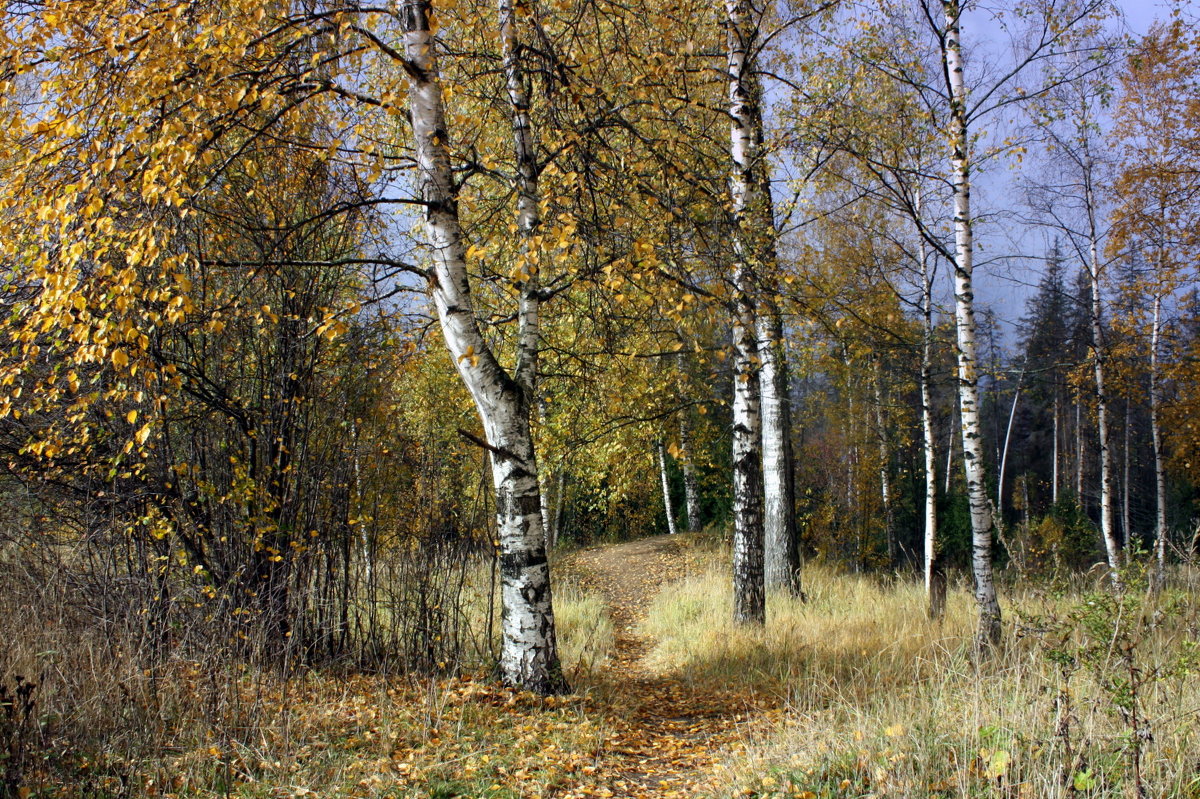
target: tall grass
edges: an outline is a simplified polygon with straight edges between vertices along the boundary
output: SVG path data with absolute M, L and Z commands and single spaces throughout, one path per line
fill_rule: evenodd
M 594 750 L 596 729 L 580 722 L 570 705 L 528 706 L 523 724 L 537 724 L 540 738 L 512 729 L 514 707 L 498 689 L 434 673 L 406 670 L 403 661 L 385 670 L 360 670 L 351 662 L 283 673 L 247 658 L 216 636 L 209 647 L 165 649 L 139 625 L 140 616 L 112 597 L 113 614 L 97 614 L 59 569 L 25 569 L 0 554 L 0 656 L 0 796 L 42 797 L 243 796 L 317 795 L 387 795 L 388 780 L 363 788 L 358 782 L 378 774 L 417 783 L 458 780 L 463 752 L 475 752 L 478 781 L 491 785 L 517 760 L 535 760 L 549 741 L 564 749 Z M 613 642 L 613 631 L 602 601 L 595 595 L 562 583 L 555 596 L 563 663 L 569 678 L 587 676 L 603 663 Z M 467 571 L 457 611 L 463 621 L 457 659 L 447 667 L 478 677 L 489 675 L 500 632 L 489 563 L 483 559 Z M 393 624 L 405 606 L 385 606 L 373 617 L 379 625 Z M 34 684 L 27 703 L 16 696 L 20 685 Z M 383 583 L 381 594 L 399 593 L 404 587 Z M 401 795 L 425 795 L 414 789 Z
M 805 572 L 806 604 L 783 595 L 770 596 L 767 627 L 758 631 L 734 626 L 726 565 L 714 559 L 706 569 L 661 593 L 652 603 L 643 631 L 659 641 L 650 656 L 657 669 L 687 679 L 777 692 L 787 708 L 785 727 L 730 758 L 716 790 L 718 795 L 833 797 L 884 796 L 994 796 L 1017 797 L 1115 796 L 1200 796 L 1200 680 L 1196 675 L 1195 644 L 1200 616 L 1194 594 L 1179 592 L 1155 599 L 1137 593 L 1118 603 L 1086 583 L 1059 590 L 1027 588 L 1008 590 L 1006 645 L 989 659 L 975 657 L 973 603 L 964 585 L 953 593 L 943 622 L 927 621 L 922 586 L 906 579 L 891 583 L 811 565 Z

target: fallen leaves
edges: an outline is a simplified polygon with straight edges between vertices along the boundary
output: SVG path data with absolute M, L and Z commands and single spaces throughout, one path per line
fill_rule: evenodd
M 607 662 L 584 677 L 576 676 L 578 695 L 544 697 L 499 686 L 480 675 L 451 678 L 412 678 L 311 673 L 282 682 L 258 673 L 230 674 L 233 695 L 226 704 L 238 716 L 214 720 L 206 734 L 181 730 L 167 757 L 144 776 L 144 794 L 175 799 L 233 795 L 283 797 L 339 796 L 348 799 L 399 799 L 403 797 L 553 797 L 563 799 L 602 797 L 681 799 L 703 791 L 723 767 L 723 761 L 781 719 L 780 697 L 758 695 L 744 688 L 700 685 L 654 669 L 643 659 L 653 643 L 640 637 L 638 624 L 655 592 L 688 572 L 691 554 L 668 541 L 652 539 L 581 553 L 568 566 L 587 590 L 603 593 L 615 624 L 616 642 Z M 199 664 L 180 664 L 170 678 L 202 692 L 208 678 Z M 252 730 L 250 736 L 213 735 L 222 729 Z

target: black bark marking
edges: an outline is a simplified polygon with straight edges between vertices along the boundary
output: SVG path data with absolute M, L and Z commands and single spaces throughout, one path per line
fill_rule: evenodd
M 519 576 L 527 569 L 545 565 L 548 561 L 544 552 L 517 551 L 500 555 L 500 571 L 503 576 L 509 578 L 515 578 Z

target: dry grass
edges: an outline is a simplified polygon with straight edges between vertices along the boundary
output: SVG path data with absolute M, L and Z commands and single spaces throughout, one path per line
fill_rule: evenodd
M 132 632 L 68 610 L 55 584 L 0 582 L 0 636 L 0 685 L 13 689 L 17 675 L 36 683 L 29 719 L 11 716 L 0 696 L 0 796 L 43 797 L 283 797 L 534 796 L 587 766 L 606 734 L 605 724 L 580 697 L 545 700 L 500 688 L 488 680 L 488 570 L 483 566 L 469 577 L 462 609 L 470 629 L 465 678 L 343 673 L 335 667 L 284 677 L 233 657 L 222 645 L 183 657 L 140 650 Z M 614 631 L 599 597 L 562 583 L 555 596 L 564 669 L 581 683 L 607 657 Z M 493 634 L 498 634 L 498 614 L 493 617 Z
M 733 626 L 729 582 L 724 561 L 714 558 L 706 569 L 657 596 L 644 627 L 659 642 L 651 657 L 658 668 L 694 680 L 730 684 L 749 682 L 787 696 L 787 726 L 728 762 L 718 795 L 818 797 L 932 796 L 1063 797 L 1068 795 L 1136 796 L 1139 774 L 1146 796 L 1200 797 L 1200 687 L 1195 660 L 1198 611 L 1194 593 L 1181 592 L 1153 601 L 1137 593 L 1122 607 L 1106 606 L 1103 592 L 1090 597 L 1080 590 L 1007 592 L 1006 647 L 982 663 L 973 654 L 973 604 L 965 588 L 953 592 L 945 620 L 929 623 L 920 585 L 906 580 L 893 584 L 813 566 L 804 573 L 809 603 L 772 595 L 767 627 L 757 632 Z M 1130 674 L 1136 685 L 1137 722 L 1131 721 Z M 1140 763 L 1133 764 L 1134 739 L 1138 740 Z
M 602 597 L 594 592 L 585 591 L 570 582 L 561 581 L 556 584 L 554 599 L 556 628 L 560 643 L 560 657 L 569 681 L 575 682 L 578 678 L 593 674 L 603 665 L 614 645 L 615 635 L 613 624 Z
M 1195 671 L 1200 614 L 1194 589 L 1178 590 L 1152 602 L 1136 591 L 1118 606 L 1085 582 L 1067 590 L 1006 590 L 1006 647 L 982 664 L 973 657 L 974 611 L 965 586 L 954 589 L 944 622 L 927 622 L 919 585 L 836 573 L 817 564 L 805 570 L 806 603 L 772 595 L 766 630 L 736 629 L 731 619 L 727 555 L 707 538 L 686 549 L 689 577 L 664 589 L 652 602 L 642 632 L 658 643 L 649 656 L 649 667 L 693 685 L 776 692 L 788 709 L 784 723 L 728 757 L 715 794 L 802 797 L 999 797 L 1136 796 L 1134 750 L 1145 796 L 1200 797 L 1200 684 Z M 353 797 L 546 796 L 589 779 L 612 734 L 613 708 L 622 696 L 602 668 L 615 643 L 613 629 L 601 599 L 558 575 L 555 599 L 564 667 L 584 696 L 547 700 L 499 689 L 486 680 L 489 572 L 473 574 L 463 610 L 480 642 L 474 676 L 454 679 L 312 672 L 284 679 L 234 661 L 216 648 L 208 659 L 159 658 L 134 650 L 116 627 L 89 626 L 68 612 L 53 587 L 14 581 L 0 597 L 5 614 L 0 680 L 11 688 L 18 672 L 39 682 L 32 725 L 0 727 L 0 758 L 11 762 L 12 740 L 21 739 L 22 786 L 30 797 Z M 1136 704 L 1130 702 L 1129 677 L 1137 684 Z

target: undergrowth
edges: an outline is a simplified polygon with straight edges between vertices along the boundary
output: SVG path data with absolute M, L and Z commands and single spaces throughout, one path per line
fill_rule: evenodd
M 833 797 L 1200 797 L 1200 687 L 1196 674 L 1200 612 L 1190 574 L 1177 574 L 1173 589 L 1151 595 L 1133 572 L 1119 598 L 1100 582 L 1007 588 L 1005 644 L 989 661 L 973 658 L 974 608 L 966 585 L 954 588 L 942 622 L 929 622 L 920 584 L 837 572 L 816 563 L 803 573 L 807 602 L 773 594 L 765 630 L 738 629 L 731 622 L 728 555 L 712 538 L 682 540 L 688 578 L 663 586 L 648 608 L 640 633 L 654 644 L 643 663 L 647 676 L 688 687 L 683 695 L 701 698 L 722 692 L 773 696 L 771 715 L 731 721 L 749 730 L 716 775 L 686 772 L 684 781 L 718 796 Z M 51 593 L 10 604 L 0 675 L 0 796 L 92 798 L 512 797 L 605 795 L 614 750 L 637 736 L 636 722 L 621 717 L 622 687 L 607 671 L 615 634 L 601 597 L 578 587 L 567 563 L 556 568 L 555 607 L 564 666 L 576 695 L 545 699 L 497 687 L 487 671 L 499 626 L 487 568 L 472 574 L 463 608 L 478 657 L 455 677 L 328 667 L 286 676 L 222 657 L 155 660 L 109 630 L 82 626 Z
M 1009 589 L 1005 645 L 993 658 L 981 662 L 973 656 L 974 612 L 967 590 L 954 591 L 943 622 L 927 621 L 921 585 L 904 579 L 893 584 L 811 565 L 804 573 L 808 603 L 772 595 L 765 630 L 739 629 L 731 623 L 731 598 L 725 564 L 715 559 L 704 571 L 658 595 L 643 628 L 659 642 L 651 656 L 657 667 L 693 681 L 720 684 L 749 683 L 784 695 L 788 708 L 785 727 L 729 759 L 715 793 L 722 796 L 805 797 L 927 796 L 932 797 L 1199 797 L 1200 785 L 1200 689 L 1196 645 L 1200 607 L 1193 592 L 1178 590 L 1152 596 L 1136 573 L 1126 577 L 1127 591 L 1117 598 L 1102 583 Z
M 543 698 L 502 688 L 491 681 L 489 652 L 497 646 L 498 615 L 488 615 L 489 571 L 483 566 L 471 575 L 463 608 L 478 660 L 461 664 L 461 676 L 382 671 L 374 674 L 337 666 L 297 671 L 291 677 L 213 652 L 210 658 L 155 657 L 131 639 L 113 639 L 114 631 L 83 625 L 80 619 L 27 600 L 23 612 L 9 615 L 0 665 L 0 797 L 94 799 L 126 797 L 335 797 L 539 796 L 563 780 L 578 781 L 606 735 L 606 721 L 580 696 Z M 594 595 L 563 583 L 555 594 L 563 669 L 580 688 L 605 660 L 614 636 L 603 602 Z

